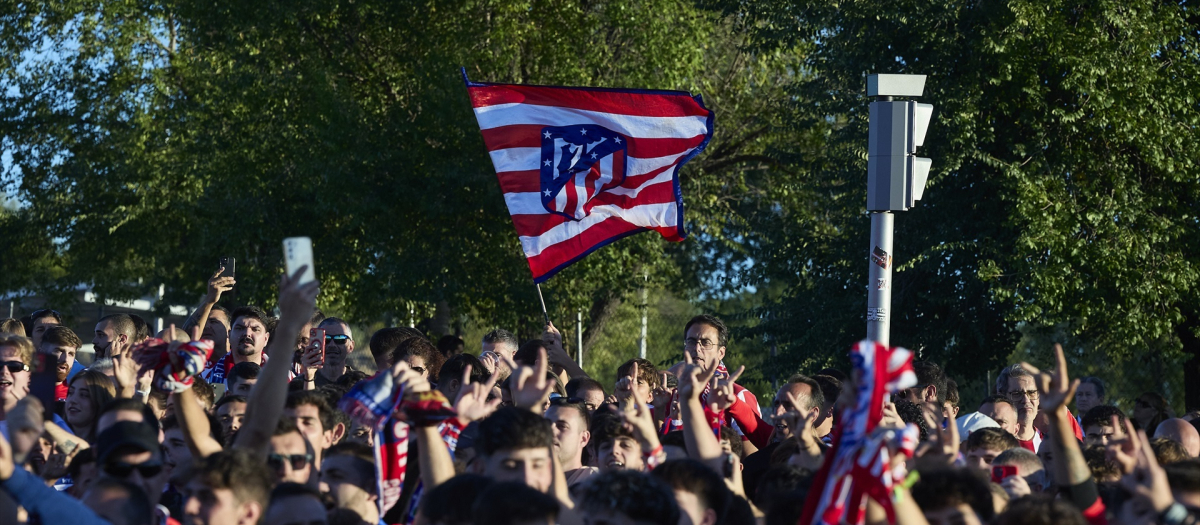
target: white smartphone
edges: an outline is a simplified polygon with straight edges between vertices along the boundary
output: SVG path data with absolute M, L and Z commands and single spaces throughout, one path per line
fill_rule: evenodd
M 289 276 L 293 274 L 302 266 L 307 265 L 307 268 L 300 278 L 299 284 L 304 284 L 315 280 L 315 269 L 314 265 L 311 239 L 308 237 L 294 237 L 284 239 L 283 246 L 286 272 Z

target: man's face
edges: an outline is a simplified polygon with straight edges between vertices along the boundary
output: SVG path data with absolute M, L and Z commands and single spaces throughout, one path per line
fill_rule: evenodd
M 560 406 L 552 406 L 545 412 L 545 418 L 551 421 L 553 425 L 555 452 L 561 464 L 566 468 L 573 468 L 577 464 L 581 463 L 582 452 L 589 440 L 590 435 L 582 420 L 578 411 L 574 407 Z
M 1085 446 L 1100 445 L 1106 445 L 1115 440 L 1123 439 L 1125 436 L 1125 432 L 1108 425 L 1099 425 L 1093 424 L 1084 429 L 1085 433 L 1084 440 Z
M 56 344 L 46 341 L 38 348 L 43 353 L 57 357 L 57 382 L 61 383 L 67 378 L 74 363 L 77 348 L 71 346 Z
M 92 343 L 95 350 L 97 358 L 110 357 L 113 355 L 113 350 L 122 351 L 126 344 L 128 344 L 128 338 L 123 335 L 117 334 L 113 322 L 105 320 L 96 324 Z
M 214 341 L 214 349 L 220 351 L 227 351 L 229 342 L 230 332 L 230 323 L 226 314 L 219 310 L 213 310 L 208 317 L 200 338 Z
M 268 459 L 268 466 L 274 471 L 276 483 L 289 482 L 307 484 L 311 476 L 313 460 L 299 457 L 308 455 L 305 439 L 302 435 L 296 432 L 291 432 L 271 438 L 270 455 Z
M 364 470 L 373 471 L 373 466 L 356 457 L 343 454 L 338 454 L 326 458 L 323 462 L 320 472 L 320 487 L 322 492 L 331 495 L 339 508 L 348 508 L 352 509 L 371 504 L 374 499 L 374 478 L 366 479 L 361 474 Z
M 286 417 L 294 418 L 298 427 L 320 455 L 320 451 L 332 446 L 332 431 L 323 428 L 318 408 L 312 405 L 299 405 L 294 408 L 285 409 Z
M 1030 424 L 1036 416 L 1039 404 L 1039 398 L 1036 386 L 1032 377 L 1027 376 L 1009 377 L 1008 396 L 1015 406 L 1019 422 Z
M 166 453 L 164 456 L 164 462 L 168 469 L 168 476 L 179 467 L 185 467 L 191 464 L 193 457 L 185 439 L 182 430 L 178 426 L 169 430 L 164 431 L 164 444 Z
M 428 366 L 424 357 L 417 355 L 408 355 L 402 359 L 408 364 L 410 368 L 419 373 L 423 378 L 428 380 L 429 374 Z
M 241 427 L 243 418 L 246 411 L 246 403 L 238 401 L 231 401 L 222 405 L 215 411 L 222 428 L 222 436 L 226 443 L 229 444 L 233 434 Z
M 239 504 L 231 489 L 222 488 L 214 489 L 201 482 L 198 477 L 192 479 L 183 489 L 183 503 L 184 523 L 188 525 L 222 525 L 226 524 L 243 525 L 251 525 L 258 522 L 262 511 L 257 502 L 250 501 Z
M 787 412 L 798 411 L 803 412 L 804 408 L 794 406 L 786 394 L 790 393 L 797 398 L 802 404 L 808 403 L 812 393 L 811 386 L 803 383 L 784 385 L 777 394 L 772 402 L 775 431 L 772 438 L 776 442 L 781 442 L 793 436 L 794 429 L 790 428 L 787 422 L 781 416 Z
M 320 500 L 312 496 L 292 496 L 280 499 L 271 502 L 263 522 L 274 525 L 322 525 L 328 523 L 326 510 Z
M 111 454 L 101 473 L 105 477 L 124 480 L 139 486 L 146 492 L 152 503 L 157 504 L 161 494 L 169 478 L 169 473 L 164 465 L 161 451 L 144 451 Z
M 1013 407 L 1007 403 L 1000 402 L 983 404 L 980 408 L 980 413 L 986 415 L 991 418 L 1004 430 L 1015 436 L 1018 430 L 1018 424 L 1017 414 Z
M 1095 406 L 1102 404 L 1103 400 L 1099 396 L 1094 384 L 1090 383 L 1081 383 L 1077 389 L 1075 397 L 1075 402 L 1078 414 L 1081 416 Z
M 589 388 L 577 391 L 577 396 L 581 398 L 583 403 L 587 408 L 590 413 L 594 413 L 596 409 L 604 403 L 605 397 L 605 393 L 602 389 L 596 388 Z
M 0 351 L 0 388 L 0 400 L 6 410 L 12 408 L 19 401 L 29 393 L 30 371 L 26 370 L 27 366 L 21 359 L 18 349 L 13 346 L 1 346 Z
M 694 362 L 706 372 L 714 370 L 720 363 L 726 352 L 726 347 L 719 345 L 719 332 L 715 327 L 702 323 L 696 323 L 689 327 L 685 335 L 685 350 L 690 355 Z
M 609 441 L 599 443 L 597 448 L 598 456 L 598 466 L 601 472 L 617 469 L 628 469 L 636 471 L 645 471 L 642 448 L 638 442 L 631 437 L 622 436 Z
M 995 457 L 1004 451 L 985 447 L 977 447 L 967 451 L 966 458 L 967 465 L 989 473 Z
M 35 348 L 40 348 L 43 336 L 48 329 L 59 324 L 53 317 L 43 317 L 33 321 L 31 338 Z
M 248 396 L 251 390 L 257 381 L 257 378 L 236 378 L 230 377 L 228 384 L 228 389 L 227 394 L 232 395 L 239 395 Z
M 548 448 L 532 448 L 509 450 L 500 450 L 485 458 L 484 465 L 484 474 L 492 478 L 496 481 L 520 481 L 533 488 L 542 492 L 548 492 L 553 477 L 552 462 Z
M 367 425 L 359 423 L 355 423 L 348 433 L 345 439 L 351 442 L 355 442 L 370 446 L 373 446 L 373 440 L 374 436 L 372 428 Z
M 251 361 L 256 363 L 262 361 L 260 357 L 269 340 L 269 335 L 263 322 L 257 319 L 243 316 L 236 319 L 230 332 L 230 339 L 233 344 L 235 362 Z
M 348 326 L 342 323 L 327 323 L 321 327 L 326 330 L 326 339 L 325 362 L 326 366 L 337 369 L 345 365 L 347 359 L 349 354 L 354 351 L 355 347 L 353 339 L 346 339 L 340 342 L 335 339 L 330 339 L 336 336 L 345 336 L 352 337 L 352 333 Z

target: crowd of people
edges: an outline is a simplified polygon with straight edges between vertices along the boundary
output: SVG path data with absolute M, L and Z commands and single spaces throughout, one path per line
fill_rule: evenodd
M 318 283 L 299 283 L 301 272 L 281 278 L 277 317 L 253 305 L 228 310 L 218 304 L 234 279 L 217 275 L 209 279 L 207 297 L 183 325 L 152 334 L 143 319 L 122 313 L 100 319 L 92 340 L 95 358 L 87 368 L 74 360 L 83 340 L 50 309 L 0 323 L 0 523 L 275 525 L 358 524 L 500 525 L 535 524 L 795 524 L 821 499 L 832 452 L 867 377 L 853 370 L 826 369 L 789 377 L 766 406 L 737 382 L 744 368 L 731 369 L 724 361 L 730 330 L 711 314 L 694 317 L 681 329 L 682 361 L 666 368 L 638 358 L 620 365 L 615 385 L 591 379 L 569 356 L 553 323 L 538 339 L 522 342 L 507 330 L 495 329 L 470 348 L 454 336 L 434 342 L 412 327 L 384 327 L 363 341 L 345 321 L 317 311 Z M 874 432 L 908 429 L 920 438 L 914 452 L 889 459 L 908 475 L 865 501 L 865 522 L 916 524 L 1191 524 L 1200 510 L 1200 416 L 1173 417 L 1163 396 L 1146 392 L 1129 413 L 1107 403 L 1104 382 L 1096 378 L 1071 379 L 1060 347 L 1053 371 L 1018 363 L 1001 370 L 993 394 L 977 408 L 960 406 L 956 384 L 935 362 L 913 362 L 916 384 L 887 395 Z M 53 401 L 30 394 L 38 362 L 55 363 Z M 353 369 L 349 356 L 369 350 L 377 372 Z

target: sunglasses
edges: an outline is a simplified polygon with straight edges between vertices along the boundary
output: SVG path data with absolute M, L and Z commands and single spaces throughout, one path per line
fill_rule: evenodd
M 24 371 L 29 371 L 30 367 L 23 362 L 14 360 L 12 361 L 6 361 L 0 362 L 0 366 L 7 368 L 9 372 L 15 374 Z
M 62 317 L 60 313 L 53 309 L 41 309 L 32 313 L 30 316 L 31 321 L 35 321 L 44 317 L 54 317 L 57 321 L 61 322 Z
M 552 406 L 557 406 L 579 404 L 586 404 L 584 398 L 574 397 L 555 397 L 556 394 L 551 394 L 550 402 Z
M 346 342 L 351 340 L 351 337 L 348 335 L 341 334 L 337 335 L 329 335 L 325 336 L 325 341 L 327 345 L 331 343 L 335 344 L 342 345 L 346 344 Z
M 286 455 L 273 453 L 267 456 L 267 465 L 274 470 L 278 470 L 286 463 L 290 464 L 291 470 L 299 470 L 305 468 L 313 458 L 312 454 L 300 454 Z
M 144 479 L 156 476 L 162 471 L 163 467 L 162 463 L 151 462 L 136 464 L 137 465 L 124 462 L 114 462 L 106 464 L 104 472 L 115 478 L 122 479 L 126 478 L 136 469 Z
M 422 367 L 411 366 L 410 369 L 420 374 L 424 374 L 426 372 L 426 368 Z

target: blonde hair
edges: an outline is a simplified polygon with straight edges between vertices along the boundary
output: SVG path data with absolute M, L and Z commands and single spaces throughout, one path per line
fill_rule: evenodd
M 32 340 L 21 335 L 11 334 L 0 334 L 0 347 L 9 346 L 17 348 L 19 359 L 28 366 L 32 367 L 34 351 Z
M 17 319 L 11 318 L 0 320 L 0 333 L 5 334 L 10 334 L 22 336 L 26 336 L 24 325 Z

